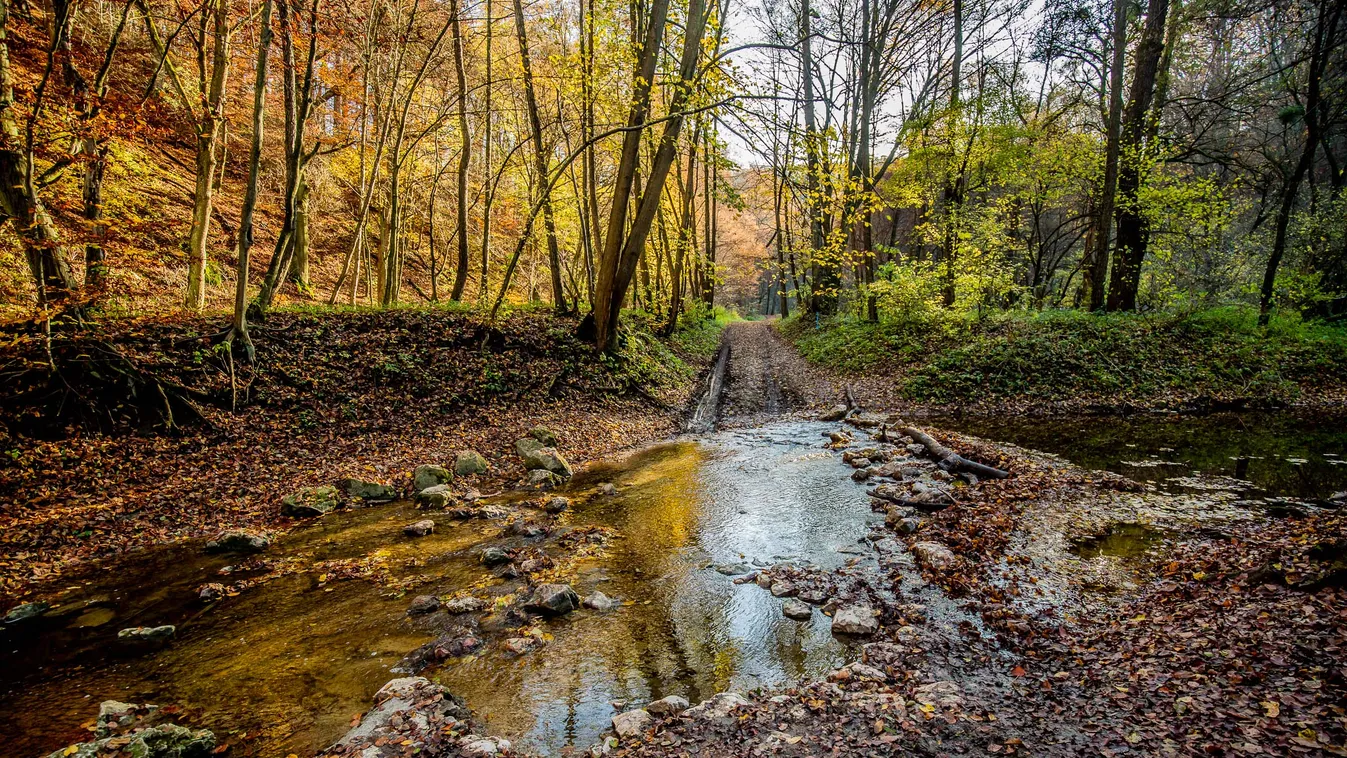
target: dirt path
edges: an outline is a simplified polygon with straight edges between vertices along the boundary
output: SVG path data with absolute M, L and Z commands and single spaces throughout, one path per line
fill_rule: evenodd
M 768 321 L 735 322 L 726 327 L 724 339 L 731 347 L 727 386 L 722 401 L 720 417 L 723 426 L 748 426 L 758 424 L 777 416 L 837 403 L 843 394 L 841 388 L 804 360 L 795 349 L 784 341 Z

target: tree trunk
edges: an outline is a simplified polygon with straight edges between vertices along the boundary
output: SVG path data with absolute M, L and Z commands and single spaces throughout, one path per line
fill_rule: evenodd
M 1087 276 L 1090 310 L 1097 311 L 1104 307 L 1108 261 L 1117 187 L 1120 143 L 1120 133 L 1123 104 L 1123 84 L 1126 55 L 1126 31 L 1129 0 L 1115 0 L 1114 19 L 1111 38 L 1112 52 L 1109 80 L 1109 106 L 1106 128 L 1106 152 L 1105 173 L 1094 220 Z
M 204 309 L 205 301 L 207 254 L 214 190 L 214 175 L 217 162 L 218 137 L 224 120 L 224 93 L 228 68 L 228 50 L 230 31 L 227 18 L 228 0 L 208 0 L 203 13 L 211 15 L 213 47 L 211 76 L 209 88 L 197 131 L 196 182 L 194 193 L 192 221 L 188 245 L 189 270 L 184 306 L 199 311 Z
M 469 236 L 467 207 L 468 203 L 468 179 L 472 148 L 468 124 L 466 101 L 467 88 L 464 56 L 460 0 L 449 0 L 452 30 L 451 51 L 454 63 L 457 90 L 456 94 L 460 148 L 457 178 L 457 268 L 451 295 L 452 301 L 461 301 L 466 284 L 470 260 Z
M 256 205 L 261 152 L 263 147 L 265 99 L 269 50 L 272 39 L 271 21 L 272 9 L 272 0 L 264 0 L 261 12 L 254 95 L 254 102 L 248 178 L 241 212 L 238 239 L 236 282 L 232 330 L 232 337 L 242 344 L 249 361 L 253 361 L 254 353 L 247 325 L 247 296 L 250 251 L 253 240 L 253 217 Z
M 486 0 L 485 9 L 485 71 L 483 129 L 482 133 L 483 151 L 483 177 L 491 177 L 491 171 L 493 136 L 492 130 L 493 46 L 494 33 L 493 0 Z M 491 248 L 492 205 L 494 200 L 494 185 L 484 178 L 479 293 L 478 299 L 480 304 L 485 305 L 488 295 L 488 271 Z

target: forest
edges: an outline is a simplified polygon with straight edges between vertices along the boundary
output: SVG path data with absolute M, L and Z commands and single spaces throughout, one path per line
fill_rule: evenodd
M 0 755 L 56 758 L 744 756 L 1205 756 L 1347 755 L 1347 4 L 1312 0 L 0 0 Z

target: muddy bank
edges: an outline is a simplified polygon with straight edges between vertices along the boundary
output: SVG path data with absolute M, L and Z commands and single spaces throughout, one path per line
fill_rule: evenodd
M 217 325 L 207 319 L 117 321 L 59 338 L 53 349 L 60 370 L 52 375 L 41 355 L 45 344 L 35 336 L 18 336 L 20 349 L 7 354 L 4 365 L 24 381 L 7 382 L 0 398 L 0 420 L 9 453 L 0 474 L 0 595 L 10 604 L 77 564 L 165 541 L 209 536 L 229 527 L 284 528 L 280 498 L 298 488 L 354 477 L 406 488 L 414 465 L 451 463 L 459 449 L 473 449 L 484 455 L 491 468 L 476 486 L 485 491 L 520 477 L 510 446 L 521 431 L 541 423 L 566 436 L 575 462 L 592 460 L 628 446 L 662 438 L 675 430 L 692 388 L 710 357 L 651 339 L 635 340 L 618 363 L 597 361 L 590 346 L 573 338 L 574 321 L 538 312 L 515 312 L 493 327 L 468 314 L 436 309 L 322 314 L 275 314 L 259 334 L 257 367 L 232 364 L 209 343 Z M 190 422 L 180 403 L 145 398 L 152 386 L 143 382 L 133 397 L 116 373 L 83 360 L 110 351 L 190 405 L 197 419 Z M 162 411 L 177 408 L 172 428 Z

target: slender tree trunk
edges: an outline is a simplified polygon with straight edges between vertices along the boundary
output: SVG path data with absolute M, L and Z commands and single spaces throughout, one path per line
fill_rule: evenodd
M 492 157 L 493 133 L 492 129 L 493 49 L 494 29 L 493 0 L 486 0 L 485 9 L 486 22 L 485 37 L 485 72 L 483 128 L 482 138 L 483 144 L 483 175 L 484 179 L 479 293 L 478 298 L 480 304 L 485 304 L 488 296 L 488 271 L 491 249 L 492 206 L 494 199 L 494 185 L 490 182 Z
M 1129 0 L 1115 0 L 1114 19 L 1111 37 L 1112 51 L 1109 79 L 1109 105 L 1106 128 L 1106 152 L 1105 173 L 1095 213 L 1087 274 L 1090 311 L 1100 310 L 1105 304 L 1106 277 L 1117 186 L 1123 101 L 1123 84 L 1126 55 L 1126 34 Z
M 468 191 L 468 180 L 472 149 L 468 124 L 466 100 L 467 90 L 462 29 L 461 11 L 459 0 L 449 0 L 452 28 L 451 51 L 454 63 L 456 83 L 456 106 L 458 110 L 458 128 L 460 140 L 457 179 L 457 267 L 450 300 L 461 301 L 466 284 L 470 260 L 469 233 L 467 208 L 469 200 Z
M 254 352 L 247 325 L 247 297 L 250 252 L 253 241 L 253 219 L 257 198 L 261 151 L 263 145 L 265 118 L 265 99 L 269 50 L 272 40 L 271 20 L 273 0 L 263 0 L 255 79 L 251 145 L 250 149 L 248 178 L 241 212 L 238 239 L 236 281 L 232 330 L 232 337 L 242 345 L 250 363 L 254 358 Z
M 816 117 L 810 0 L 802 0 L 800 22 L 801 33 L 800 54 L 804 101 L 805 143 L 808 196 L 807 203 L 810 235 L 811 277 L 808 311 L 823 316 L 836 311 L 838 272 L 832 261 L 824 260 L 824 196 L 821 189 L 822 160 L 820 155 L 822 136 L 819 131 Z
M 213 48 L 210 84 L 197 129 L 196 182 L 193 205 L 192 223 L 188 244 L 189 271 L 184 304 L 189 309 L 201 311 L 205 304 L 207 253 L 214 192 L 214 180 L 220 131 L 224 120 L 224 95 L 228 66 L 228 51 L 230 32 L 228 24 L 228 0 L 207 0 L 203 13 L 211 16 Z

